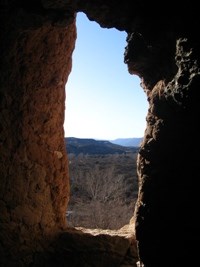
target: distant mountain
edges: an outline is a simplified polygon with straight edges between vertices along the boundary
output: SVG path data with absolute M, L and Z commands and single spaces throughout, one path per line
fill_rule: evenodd
M 85 139 L 72 137 L 69 137 L 65 138 L 67 153 L 72 153 L 77 155 L 81 153 L 86 154 L 94 155 L 95 154 L 99 154 L 103 155 L 108 154 L 117 154 L 128 153 L 132 152 L 133 153 L 137 153 L 138 151 L 138 147 L 129 147 L 118 145 L 106 140 L 105 140 Z
M 142 138 L 143 140 L 142 136 L 141 138 L 119 138 L 114 140 L 110 140 L 111 143 L 123 146 L 130 147 L 139 147 L 141 142 L 142 142 Z

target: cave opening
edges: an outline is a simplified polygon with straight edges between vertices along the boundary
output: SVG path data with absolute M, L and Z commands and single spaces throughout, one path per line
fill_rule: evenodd
M 64 127 L 69 166 L 70 188 L 70 199 L 66 213 L 68 226 L 75 227 L 106 229 L 116 230 L 128 225 L 134 213 L 134 209 L 137 198 L 138 186 L 136 162 L 139 146 L 143 136 L 146 124 L 145 117 L 147 113 L 147 102 L 143 91 L 140 86 L 140 77 L 130 75 L 125 64 L 122 64 L 124 51 L 126 44 L 126 33 L 113 29 L 104 30 L 95 22 L 90 22 L 84 13 L 77 13 L 77 37 L 75 49 L 73 56 L 72 70 L 66 88 L 66 107 Z
M 0 203 L 1 217 L 0 225 L 1 229 L 0 261 L 2 266 L 137 266 L 132 263 L 126 264 L 132 250 L 133 239 L 124 245 L 127 240 L 116 238 L 111 240 L 110 235 L 95 237 L 67 228 L 66 213 L 69 194 L 69 185 L 68 166 L 63 127 L 65 90 L 64 86 L 71 70 L 71 61 L 76 37 L 74 12 L 82 10 L 100 24 L 127 30 L 131 36 L 128 42 L 128 66 L 130 71 L 137 72 L 143 79 L 148 95 L 149 107 L 147 117 L 147 125 L 138 160 L 138 174 L 141 182 L 137 210 L 135 243 L 138 248 L 141 262 L 140 266 L 179 266 L 184 259 L 183 266 L 195 266 L 199 258 L 196 247 L 199 225 L 197 218 L 198 204 L 198 158 L 199 146 L 198 137 L 192 142 L 197 135 L 197 123 L 199 115 L 198 103 L 199 73 L 199 48 L 198 31 L 199 19 L 197 5 L 191 2 L 190 5 L 179 5 L 175 9 L 171 2 L 158 12 L 157 3 L 138 1 L 134 1 L 134 9 L 131 1 L 34 1 L 28 6 L 22 1 L 2 1 L 1 5 L 0 50 L 1 54 L 0 123 L 0 137 L 1 151 L 0 155 L 1 199 Z M 102 101 L 97 97 L 104 111 L 106 98 Z M 123 80 L 118 84 L 123 85 L 122 91 L 125 96 L 125 85 Z M 67 108 L 71 101 L 67 88 Z M 98 84 L 106 78 L 99 74 Z M 88 35 L 89 42 L 97 37 Z M 99 89 L 94 86 L 95 91 L 102 92 L 103 86 Z M 193 15 L 193 20 L 188 20 L 187 14 Z M 88 64 L 84 64 L 81 70 L 85 70 Z M 72 117 L 67 110 L 66 118 Z M 87 93 L 83 90 L 82 98 Z M 118 116 L 118 124 L 122 125 Z M 113 68 L 118 65 L 113 62 Z M 88 122 L 84 116 L 83 122 Z M 110 125 L 114 128 L 112 119 Z M 134 134 L 134 128 L 129 125 Z M 99 53 L 100 58 L 105 54 Z M 169 256 L 165 252 L 170 250 Z M 92 108 L 89 113 L 94 113 Z

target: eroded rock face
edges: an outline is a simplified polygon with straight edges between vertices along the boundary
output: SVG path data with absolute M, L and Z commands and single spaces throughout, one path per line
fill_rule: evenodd
M 13 264 L 19 266 L 29 266 L 37 252 L 42 250 L 55 235 L 62 229 L 66 227 L 66 220 L 65 215 L 69 193 L 67 160 L 65 148 L 63 127 L 64 115 L 65 85 L 71 69 L 71 57 L 76 37 L 75 23 L 73 22 L 63 27 L 54 26 L 51 22 L 46 21 L 43 25 L 34 25 L 33 18 L 37 19 L 37 15 L 28 16 L 27 11 L 19 8 L 8 9 L 4 8 L 1 36 L 4 40 L 1 44 L 1 52 L 0 123 L 0 138 L 1 146 L 0 161 L 1 231 L 1 256 L 2 266 L 8 266 Z
M 176 64 L 178 68 L 177 72 L 173 79 L 167 84 L 162 80 L 157 83 L 151 91 L 147 91 L 150 105 L 147 117 L 147 121 L 148 125 L 145 133 L 145 137 L 139 153 L 138 164 L 138 169 L 140 180 L 140 190 L 138 202 L 138 208 L 136 209 L 137 225 L 136 230 L 140 253 L 143 262 L 148 266 L 191 266 L 192 262 L 196 260 L 196 234 L 199 222 L 195 219 L 198 199 L 198 189 L 196 176 L 198 171 L 198 162 L 192 155 L 197 154 L 199 149 L 199 145 L 194 145 L 193 141 L 196 131 L 198 116 L 197 104 L 198 99 L 197 92 L 200 80 L 198 62 L 199 53 L 196 48 L 196 44 L 185 38 L 176 40 Z M 170 257 L 166 257 L 167 248 L 170 249 L 170 253 L 173 259 L 173 264 Z
M 65 215 L 69 194 L 67 159 L 64 143 L 63 121 L 64 117 L 65 85 L 71 69 L 71 58 L 76 39 L 75 16 L 76 11 L 84 11 L 89 19 L 97 21 L 102 27 L 113 27 L 127 32 L 127 44 L 124 57 L 130 74 L 136 74 L 140 77 L 149 102 L 149 110 L 147 116 L 147 127 L 138 158 L 138 172 L 140 187 L 137 208 L 135 212 L 136 224 L 136 236 L 140 260 L 146 267 L 173 266 L 192 266 L 193 262 L 198 262 L 198 254 L 196 250 L 197 235 L 199 224 L 196 216 L 198 212 L 198 161 L 199 143 L 196 139 L 198 120 L 198 102 L 200 45 L 197 36 L 199 21 L 198 9 L 195 3 L 174 7 L 174 3 L 168 2 L 166 6 L 160 7 L 157 3 L 140 1 L 100 1 L 40 0 L 27 2 L 11 0 L 1 2 L 0 21 L 0 54 L 1 58 L 0 71 L 0 143 L 1 147 L 0 160 L 0 204 L 1 266 L 48 266 L 59 266 L 63 266 L 63 262 L 50 261 L 53 253 L 58 253 L 54 246 L 66 227 Z M 62 256 L 66 255 L 66 266 L 70 261 L 67 248 L 70 243 L 69 233 L 65 235 L 65 246 Z M 189 13 L 193 20 L 188 19 Z

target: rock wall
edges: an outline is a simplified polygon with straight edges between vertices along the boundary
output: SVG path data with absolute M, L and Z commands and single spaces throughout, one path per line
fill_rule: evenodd
M 175 58 L 178 69 L 173 79 L 168 83 L 161 79 L 153 88 L 152 90 L 147 92 L 150 105 L 147 117 L 147 127 L 144 140 L 141 146 L 138 158 L 138 172 L 140 180 L 140 190 L 136 212 L 136 219 L 137 223 L 136 234 L 139 246 L 140 256 L 143 262 L 148 266 L 190 266 L 197 260 L 196 247 L 198 226 L 199 222 L 195 219 L 198 206 L 198 192 L 197 179 L 198 162 L 196 156 L 199 150 L 199 146 L 194 140 L 196 133 L 198 116 L 197 103 L 198 99 L 197 92 L 200 81 L 198 62 L 199 53 L 195 43 L 191 42 L 186 38 L 181 38 L 176 41 L 176 47 Z M 167 250 L 171 252 L 167 256 Z
M 0 160 L 0 230 L 1 240 L 0 251 L 1 255 L 0 262 L 1 266 L 61 266 L 65 265 L 79 266 L 82 259 L 71 249 L 69 254 L 70 238 L 65 238 L 68 234 L 64 233 L 65 247 L 61 254 L 52 247 L 59 247 L 59 236 L 66 227 L 65 214 L 69 193 L 67 159 L 65 151 L 63 126 L 64 118 L 65 84 L 71 69 L 71 58 L 76 38 L 75 15 L 77 11 L 84 11 L 89 19 L 97 21 L 102 27 L 113 27 L 127 32 L 127 46 L 125 50 L 124 59 L 129 73 L 138 75 L 149 102 L 145 135 L 138 157 L 139 196 L 135 213 L 137 245 L 141 264 L 147 267 L 191 266 L 199 260 L 196 247 L 199 223 L 197 218 L 198 210 L 198 159 L 199 145 L 197 131 L 199 113 L 198 108 L 198 89 L 200 82 L 199 70 L 200 46 L 197 35 L 199 22 L 198 8 L 194 1 L 174 7 L 174 2 L 170 1 L 161 5 L 156 2 L 132 1 L 119 2 L 102 0 L 96 1 L 45 0 L 27 1 L 6 0 L 0 2 L 0 61 L 0 143 L 1 147 Z M 56 253 L 62 255 L 63 261 L 58 263 L 57 258 L 51 255 Z M 96 266 L 102 266 L 98 260 Z M 121 266 L 119 262 L 112 266 Z M 79 251 L 74 244 L 74 251 Z
M 71 58 L 76 37 L 76 30 L 74 21 L 65 26 L 55 25 L 45 17 L 45 22 L 34 14 L 22 7 L 4 6 L 4 10 L 1 10 L 1 62 L 0 93 L 0 143 L 1 147 L 0 160 L 0 183 L 1 245 L 1 249 L 0 266 L 29 266 L 33 261 L 33 256 L 48 246 L 48 241 L 54 238 L 66 225 L 66 209 L 69 196 L 68 171 L 63 131 L 65 100 L 65 85 L 71 69 Z

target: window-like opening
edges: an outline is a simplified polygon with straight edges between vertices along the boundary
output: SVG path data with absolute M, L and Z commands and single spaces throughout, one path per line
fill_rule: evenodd
M 143 91 L 140 86 L 140 79 L 129 74 L 126 66 L 123 62 L 123 56 L 126 43 L 126 33 L 113 29 L 103 29 L 95 22 L 90 22 L 84 13 L 77 13 L 77 38 L 75 50 L 73 54 L 73 67 L 66 88 L 66 98 L 65 133 L 69 163 L 71 194 L 67 212 L 67 221 L 69 226 L 78 227 L 109 229 L 118 229 L 128 223 L 133 215 L 138 189 L 138 183 L 136 171 L 136 160 L 139 144 L 143 136 L 146 125 L 145 117 L 147 110 L 147 102 Z

